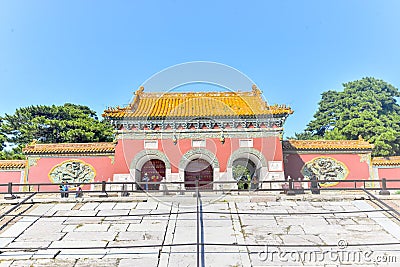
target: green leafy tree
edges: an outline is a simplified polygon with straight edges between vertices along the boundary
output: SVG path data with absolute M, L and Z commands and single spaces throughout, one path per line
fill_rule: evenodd
M 373 156 L 379 156 L 400 155 L 400 107 L 396 100 L 400 93 L 398 89 L 384 81 L 369 77 L 359 80 L 350 82 L 343 84 L 344 90 L 340 92 L 330 90 L 323 93 L 318 109 L 314 116 L 314 120 L 309 123 L 303 133 L 296 134 L 296 139 L 317 139 L 340 140 L 354 140 L 361 136 L 366 140 L 375 145 Z
M 245 166 L 238 164 L 236 165 L 234 165 L 232 169 L 233 173 L 233 177 L 237 182 L 238 180 L 238 189 L 243 189 L 248 188 L 250 180 L 250 173 L 249 169 Z M 245 184 L 247 184 L 246 188 L 245 185 Z
M 8 150 L 2 150 L 4 151 L 0 151 L 0 160 L 12 160 L 21 159 L 25 159 L 25 156 L 23 154 L 16 152 L 12 150 L 6 151 Z
M 233 176 L 235 180 L 239 180 L 243 177 L 247 177 L 245 178 L 248 179 L 250 175 L 250 173 L 249 169 L 245 166 L 238 164 L 239 165 L 234 165 L 232 169 L 233 173 Z
M 5 135 L 1 132 L 0 133 L 0 143 L 1 147 L 0 148 L 2 152 L 5 146 L 6 139 L 7 139 Z M 3 123 L 3 121 L 1 117 L 0 118 L 0 128 L 2 127 Z
M 112 141 L 113 132 L 113 128 L 110 123 L 104 120 L 99 121 L 94 110 L 84 106 L 67 103 L 62 106 L 31 106 L 17 109 L 15 113 L 11 115 L 7 114 L 1 119 L 0 130 L 0 140 L 2 144 L 2 154 L 5 158 L 9 157 L 16 158 L 20 157 L 22 148 L 35 139 L 40 143 L 72 143 L 95 142 Z M 6 149 L 6 143 L 13 144 L 13 152 Z

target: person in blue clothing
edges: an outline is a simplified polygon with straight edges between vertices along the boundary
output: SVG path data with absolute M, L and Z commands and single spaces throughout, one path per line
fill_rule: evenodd
M 69 192 L 68 194 L 69 187 L 68 182 L 63 181 L 61 185 L 58 187 L 60 187 L 61 195 L 62 198 L 68 198 L 69 196 Z
M 67 181 L 64 186 L 64 194 L 65 198 L 68 198 L 69 196 L 69 192 L 68 194 L 69 189 L 69 185 Z
M 148 191 L 148 183 L 150 180 L 147 173 L 145 173 L 143 177 L 143 181 L 145 182 L 145 191 Z

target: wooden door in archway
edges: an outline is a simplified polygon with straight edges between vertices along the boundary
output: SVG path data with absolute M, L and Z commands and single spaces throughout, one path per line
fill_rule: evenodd
M 157 159 L 154 159 L 147 161 L 143 166 L 141 170 L 141 182 L 160 182 L 164 176 L 165 179 L 165 163 L 162 161 Z M 157 190 L 159 189 L 159 185 L 151 184 L 149 184 L 148 187 L 149 190 Z M 147 180 L 143 177 L 147 176 Z M 143 185 L 142 188 L 146 188 Z
M 199 188 L 202 189 L 211 189 L 213 188 L 212 184 L 213 180 L 213 169 L 209 162 L 203 159 L 194 159 L 186 166 L 185 171 L 185 188 L 190 189 L 194 189 L 195 187 L 195 183 L 196 179 L 199 179 Z

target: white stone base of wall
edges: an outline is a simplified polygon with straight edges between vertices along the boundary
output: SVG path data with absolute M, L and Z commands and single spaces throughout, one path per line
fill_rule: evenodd
M 267 176 L 266 176 L 268 181 L 281 181 L 285 180 L 284 172 L 282 171 L 280 172 L 268 172 Z M 263 184 L 262 188 L 265 189 L 281 189 L 284 182 L 280 183 L 273 183 L 269 184 L 267 183 Z
M 113 177 L 113 182 L 134 182 L 134 178 L 132 175 L 128 174 L 114 174 Z M 110 190 L 122 190 L 122 184 L 119 184 L 111 186 Z M 136 186 L 134 185 L 128 184 L 126 190 L 130 191 L 132 190 L 136 190 Z
M 232 169 L 228 168 L 226 172 L 220 172 L 219 168 L 214 168 L 214 181 L 213 188 L 215 190 L 236 190 L 238 186 L 235 180 L 232 176 Z M 184 182 L 184 171 L 182 170 L 178 173 L 172 173 L 170 169 L 166 169 L 166 177 L 165 181 L 171 183 L 166 185 L 166 187 L 160 187 L 160 190 L 184 190 L 184 184 L 173 184 L 172 182 Z M 261 167 L 258 171 L 260 177 L 260 181 L 278 181 L 276 180 L 284 181 L 284 172 L 268 172 L 267 167 Z M 140 178 L 135 177 L 139 175 L 134 171 L 130 174 L 114 174 L 113 181 L 118 182 L 133 182 Z M 267 183 L 260 184 L 260 189 L 268 189 L 272 188 L 277 189 L 283 188 L 281 183 L 275 183 L 271 184 Z M 118 190 L 122 185 L 114 185 L 110 190 Z M 133 188 L 129 185 L 128 190 L 136 190 L 136 186 L 133 184 Z M 218 183 L 219 181 L 224 182 L 230 182 L 228 183 Z
M 226 172 L 220 172 L 220 176 L 218 180 L 216 181 L 231 182 L 229 183 L 214 184 L 214 190 L 237 190 L 238 186 L 236 181 L 235 180 L 232 176 L 232 169 L 230 168 L 228 168 Z

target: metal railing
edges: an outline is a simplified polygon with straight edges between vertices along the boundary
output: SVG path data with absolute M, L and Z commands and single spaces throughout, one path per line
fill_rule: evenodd
M 292 195 L 314 190 L 310 185 L 312 181 L 302 181 L 290 179 L 289 180 L 261 181 L 257 184 L 255 188 L 239 189 L 237 187 L 238 182 L 234 181 L 215 181 L 204 186 L 200 186 L 196 181 L 190 182 L 117 182 L 100 182 L 80 183 L 79 186 L 84 193 L 98 193 L 105 197 L 109 194 L 116 193 L 130 193 L 145 192 L 154 193 L 158 192 L 166 194 L 171 193 L 195 192 L 197 190 L 204 192 L 220 192 L 224 193 L 231 192 L 236 192 L 240 195 L 240 192 L 280 192 Z M 381 190 L 382 194 L 386 194 L 391 190 L 400 190 L 400 179 L 387 179 L 383 178 L 378 180 L 318 180 L 318 190 L 325 191 L 366 189 L 367 190 Z M 0 195 L 5 194 L 10 197 L 20 194 L 33 193 L 60 193 L 60 183 L 11 183 L 6 183 L 0 184 Z M 69 193 L 73 193 L 78 184 L 69 184 L 70 188 Z M 333 186 L 324 186 L 325 183 L 338 183 Z M 150 187 L 145 191 L 146 185 Z M 211 184 L 213 188 L 209 188 Z M 91 189 L 87 189 L 90 185 Z
M 153 216 L 179 214 L 196 214 L 196 224 L 197 236 L 196 243 L 170 243 L 137 245 L 133 244 L 129 245 L 110 245 L 94 247 L 79 247 L 79 249 L 109 249 L 122 248 L 134 250 L 138 248 L 151 247 L 156 247 L 161 249 L 163 247 L 179 247 L 196 246 L 197 260 L 197 266 L 205 266 L 204 247 L 225 247 L 236 246 L 234 247 L 262 248 L 267 245 L 282 248 L 288 247 L 293 248 L 300 248 L 309 247 L 313 248 L 328 247 L 332 248 L 337 246 L 337 244 L 276 244 L 244 243 L 210 243 L 204 241 L 204 229 L 202 220 L 203 214 L 232 214 L 231 211 L 202 211 L 201 191 L 198 181 L 195 181 L 195 186 L 191 188 L 196 198 L 196 211 L 184 211 L 159 213 L 128 214 L 126 215 L 104 215 L 100 217 L 111 217 L 115 216 L 120 217 L 127 216 L 131 217 L 140 216 Z M 372 180 L 363 181 L 357 180 L 357 182 L 351 181 L 345 181 L 355 186 L 340 188 L 340 190 L 354 190 L 363 192 L 370 196 L 372 201 L 376 201 L 379 209 L 367 210 L 337 211 L 323 211 L 311 212 L 307 211 L 301 212 L 276 212 L 276 211 L 264 213 L 256 212 L 240 212 L 236 211 L 234 215 L 245 215 L 249 214 L 261 216 L 273 216 L 277 215 L 284 216 L 298 216 L 310 214 L 317 215 L 330 214 L 383 212 L 388 213 L 390 217 L 400 221 L 400 213 L 374 195 L 368 190 L 379 190 L 398 189 L 396 188 L 389 188 L 386 186 L 392 182 L 400 182 L 400 180 L 376 180 L 373 182 L 380 182 L 383 187 L 371 187 L 369 188 L 359 187 L 358 184 L 366 186 L 366 182 L 371 182 Z M 98 215 L 40 215 L 20 214 L 12 215 L 11 212 L 15 210 L 17 206 L 11 209 L 2 215 L 0 219 L 5 217 L 36 216 L 41 218 L 54 217 L 98 217 Z M 129 184 L 138 186 L 138 183 L 115 182 L 97 182 L 95 183 L 84 183 L 88 185 L 101 185 L 101 190 L 87 191 L 88 192 L 98 192 L 102 193 L 113 192 L 121 192 L 119 191 L 107 191 L 107 185 L 122 185 Z M 378 246 L 389 247 L 398 247 L 399 242 L 391 242 L 377 243 L 365 243 L 361 244 L 357 243 L 347 245 L 353 247 Z M 30 184 L 30 189 L 37 189 L 17 205 L 20 205 L 26 202 L 40 191 L 43 186 L 58 186 L 58 184 L 46 183 L 42 184 Z M 20 250 L 25 252 L 45 250 L 49 248 L 37 247 L 3 247 L 0 251 Z M 288 190 L 295 190 L 294 181 L 268 181 L 267 184 L 282 183 L 289 183 Z M 7 186 L 11 193 L 17 193 L 12 191 L 13 186 L 20 186 L 20 184 L 12 184 L 0 184 L 0 186 Z M 56 248 L 52 247 L 52 249 L 78 249 L 75 247 L 62 247 Z M 321 190 L 331 190 L 334 188 L 321 188 Z M 256 191 L 272 191 L 267 189 L 260 189 Z M 48 191 L 41 191 L 41 193 L 51 193 Z M 154 184 L 165 184 L 163 183 L 158 183 L 154 182 Z M 22 194 L 27 192 L 18 192 Z M 278 190 L 282 191 L 282 188 Z

